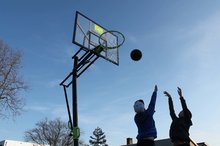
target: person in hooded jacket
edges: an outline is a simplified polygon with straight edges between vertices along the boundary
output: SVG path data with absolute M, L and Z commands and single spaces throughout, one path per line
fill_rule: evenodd
M 187 107 L 184 97 L 183 97 L 181 88 L 178 87 L 178 91 L 177 89 L 180 99 L 180 100 L 182 107 L 183 110 L 179 113 L 178 118 L 176 115 L 174 110 L 172 98 L 170 94 L 166 91 L 164 91 L 165 96 L 169 97 L 168 98 L 168 101 L 170 113 L 171 119 L 172 117 L 172 122 L 170 127 L 170 131 L 169 132 L 170 138 L 173 144 L 173 146 L 190 146 L 190 142 L 189 131 L 191 125 L 192 127 L 192 120 L 191 122 L 192 115 L 190 111 Z
M 149 104 L 146 110 L 145 107 L 144 102 L 142 99 L 138 100 L 134 103 L 134 110 L 136 113 L 134 117 L 134 120 L 138 129 L 137 140 L 137 146 L 155 146 L 155 144 L 154 139 L 157 138 L 157 131 L 155 126 L 155 122 L 153 118 L 154 113 L 155 111 L 155 107 L 157 95 L 157 91 L 158 89 L 156 84 Z

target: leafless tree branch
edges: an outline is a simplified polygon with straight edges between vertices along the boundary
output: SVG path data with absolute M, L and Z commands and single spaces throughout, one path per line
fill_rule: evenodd
M 22 55 L 19 51 L 15 51 L 6 44 L 1 40 L 0 41 L 0 117 L 2 118 L 6 118 L 12 115 L 14 117 L 20 114 L 23 110 L 22 110 L 24 106 L 24 100 L 21 96 L 20 98 L 18 94 L 21 90 L 26 90 L 28 86 L 24 83 L 23 79 L 19 76 L 19 72 L 18 72 L 21 67 L 21 59 Z

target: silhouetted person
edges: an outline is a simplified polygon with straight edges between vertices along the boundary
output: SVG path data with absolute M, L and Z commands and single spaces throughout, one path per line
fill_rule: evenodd
M 155 86 L 149 105 L 147 109 L 145 109 L 144 102 L 142 99 L 138 100 L 134 103 L 134 110 L 136 113 L 134 119 L 138 129 L 137 142 L 137 146 L 154 146 L 154 140 L 157 136 L 157 130 L 156 132 L 155 122 L 153 118 L 153 115 L 155 111 L 155 107 L 157 95 L 157 91 L 158 89 L 156 85 Z
M 172 123 L 171 124 L 169 133 L 171 141 L 172 141 L 173 145 L 174 146 L 190 146 L 189 130 L 191 125 L 192 125 L 192 120 L 191 122 L 192 115 L 188 108 L 187 107 L 184 97 L 183 98 L 181 88 L 178 87 L 178 91 L 177 89 L 179 95 L 182 107 L 183 110 L 179 113 L 178 118 L 176 115 L 174 109 L 172 98 L 170 94 L 166 91 L 164 91 L 165 96 L 169 97 L 168 98 L 169 107 L 170 111 L 170 115 L 172 119 Z

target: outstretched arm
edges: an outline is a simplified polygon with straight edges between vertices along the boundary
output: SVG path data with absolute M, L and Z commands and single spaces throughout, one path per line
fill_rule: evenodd
M 151 99 L 149 104 L 148 109 L 147 109 L 150 114 L 153 115 L 155 111 L 155 107 L 157 95 L 158 88 L 157 85 L 155 85 L 154 90 L 152 94 Z
M 166 91 L 164 91 L 165 96 L 169 97 L 168 98 L 168 101 L 170 113 L 171 118 L 173 119 L 177 118 L 176 114 L 175 113 L 172 99 L 171 95 Z
M 181 104 L 184 111 L 185 109 L 186 111 L 187 107 L 184 97 L 183 97 L 181 88 L 177 87 L 179 89 L 177 90 L 180 98 Z
M 187 107 L 186 101 L 185 100 L 182 94 L 182 92 L 181 88 L 177 87 L 179 89 L 177 90 L 180 98 L 181 103 L 184 113 L 184 115 L 190 119 L 191 118 L 191 114 L 188 108 Z

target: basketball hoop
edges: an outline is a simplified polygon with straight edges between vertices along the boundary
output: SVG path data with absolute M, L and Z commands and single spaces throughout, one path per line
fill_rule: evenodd
M 120 32 L 119 31 L 109 30 L 111 31 L 107 31 L 103 33 L 99 36 L 99 41 L 100 47 L 102 47 L 104 49 L 116 49 L 122 46 L 125 40 L 125 36 Z

